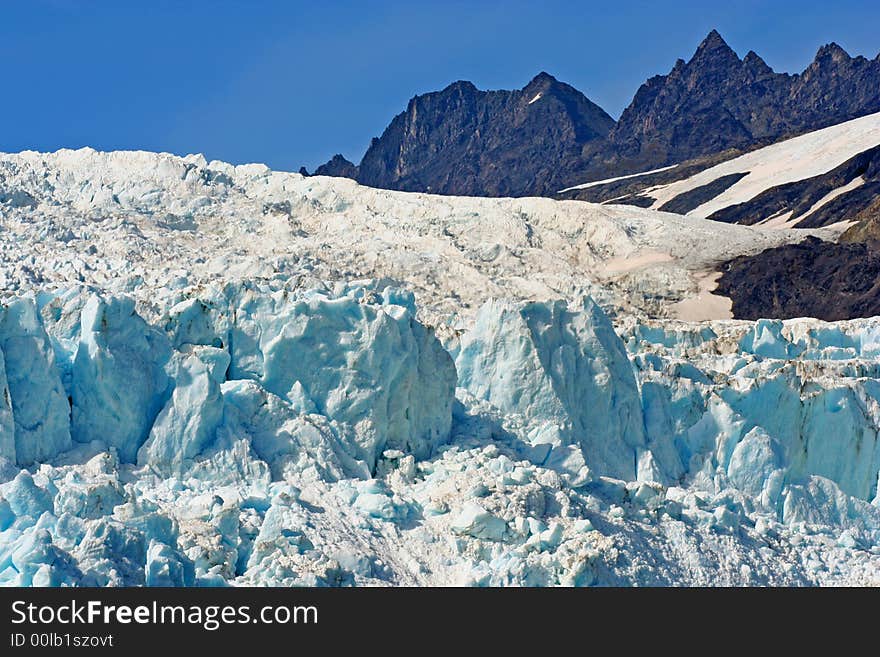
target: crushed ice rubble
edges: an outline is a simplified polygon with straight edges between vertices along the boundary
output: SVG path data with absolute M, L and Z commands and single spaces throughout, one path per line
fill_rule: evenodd
M 137 314 L 133 300 L 84 287 L 23 295 L 0 311 L 0 582 L 9 585 L 359 585 L 880 584 L 880 442 L 880 323 L 874 319 L 828 324 L 810 320 L 693 324 L 640 320 L 617 329 L 588 296 L 581 303 L 490 301 L 480 309 L 470 330 L 443 343 L 416 318 L 413 294 L 383 283 L 364 282 L 303 289 L 279 280 L 180 289 L 150 323 Z

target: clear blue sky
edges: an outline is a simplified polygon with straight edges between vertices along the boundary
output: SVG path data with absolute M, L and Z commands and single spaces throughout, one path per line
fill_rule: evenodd
M 136 148 L 178 153 L 203 152 L 206 156 L 238 163 L 258 161 L 279 169 L 295 170 L 304 163 L 310 170 L 339 151 L 357 163 L 369 143 L 414 94 L 439 89 L 455 79 L 470 79 L 480 88 L 520 88 L 542 69 L 575 86 L 617 118 L 646 77 L 668 71 L 678 56 L 687 59 L 708 31 L 716 27 L 741 57 L 752 48 L 778 71 L 800 72 L 823 43 L 836 41 L 851 53 L 875 57 L 880 49 L 880 1 L 788 1 L 577 2 L 399 1 L 226 2 L 0 0 L 0 150 L 10 152 L 26 149 L 47 150 L 88 145 L 102 150 Z

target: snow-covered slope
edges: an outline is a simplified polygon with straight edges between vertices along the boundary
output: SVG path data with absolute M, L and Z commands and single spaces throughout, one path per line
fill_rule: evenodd
M 655 199 L 652 208 L 657 209 L 676 197 L 730 175 L 747 174 L 732 185 L 688 212 L 689 217 L 706 218 L 721 209 L 748 201 L 770 188 L 814 177 L 830 171 L 856 155 L 880 144 L 880 112 L 809 133 L 767 146 L 715 165 L 683 180 L 645 190 L 646 194 Z
M 687 322 L 659 319 L 715 260 L 799 237 L 799 233 L 719 224 L 646 210 L 537 199 L 463 199 L 371 190 L 341 179 L 312 178 L 161 154 L 68 152 L 0 157 L 4 305 L 0 318 L 0 583 L 25 585 L 418 584 L 880 584 L 880 384 L 880 322 Z

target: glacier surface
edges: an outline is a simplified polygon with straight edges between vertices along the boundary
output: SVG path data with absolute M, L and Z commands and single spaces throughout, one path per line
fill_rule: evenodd
M 0 584 L 25 586 L 62 585 L 379 585 L 880 584 L 880 321 L 676 321 L 665 314 L 719 248 L 756 249 L 794 234 L 726 226 L 699 257 L 688 252 L 707 226 L 651 211 L 531 199 L 459 199 L 369 190 L 353 183 L 155 154 L 69 152 L 0 156 L 3 300 L 0 327 Z M 669 256 L 609 278 L 609 271 L 646 250 Z

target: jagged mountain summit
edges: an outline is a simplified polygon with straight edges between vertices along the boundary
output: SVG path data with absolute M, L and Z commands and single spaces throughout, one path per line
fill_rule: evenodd
M 336 154 L 326 163 L 318 167 L 314 175 L 350 178 L 354 179 L 357 178 L 358 170 L 357 166 L 348 160 L 341 154 Z
M 552 188 L 559 175 L 556 164 L 577 158 L 585 144 L 605 138 L 615 122 L 607 113 L 575 89 L 542 72 L 519 91 L 481 91 L 469 82 L 459 81 L 438 92 L 425 94 L 412 99 L 404 112 L 396 116 L 380 138 L 373 140 L 354 176 L 360 182 L 375 187 L 452 194 L 500 196 L 536 193 Z M 335 158 L 317 172 L 328 174 L 343 170 L 351 174 L 351 168 Z
M 638 91 L 630 106 L 623 112 L 609 139 L 621 170 L 642 170 L 676 163 L 730 149 L 743 149 L 761 143 L 769 143 L 785 136 L 817 129 L 880 110 L 880 59 L 870 61 L 862 57 L 851 58 L 839 45 L 833 43 L 820 48 L 814 60 L 802 74 L 775 73 L 753 50 L 741 59 L 714 29 L 699 46 L 690 61 L 678 60 L 669 75 L 652 77 Z
M 465 81 L 458 81 L 439 91 L 417 96 L 411 99 L 405 111 L 397 115 L 379 138 L 374 138 L 358 167 L 339 154 L 316 170 L 315 175 L 351 177 L 368 186 L 407 191 L 423 191 L 450 195 L 501 196 L 548 195 L 567 179 L 567 171 L 559 165 L 581 161 L 585 147 L 590 143 L 604 141 L 614 125 L 614 119 L 576 89 L 543 71 L 521 89 L 484 91 Z
M 821 47 L 814 60 L 801 74 L 776 73 L 753 51 L 741 59 L 714 29 L 700 44 L 689 61 L 678 60 L 668 75 L 658 75 L 644 83 L 617 122 L 580 92 L 542 72 L 521 91 L 480 91 L 470 82 L 456 82 L 443 90 L 414 97 L 404 112 L 396 116 L 380 138 L 375 138 L 358 167 L 339 157 L 317 169 L 321 175 L 342 175 L 374 187 L 457 195 L 503 196 L 554 195 L 558 190 L 581 183 L 654 169 L 707 157 L 724 158 L 750 148 L 880 111 L 880 58 L 852 57 L 835 43 Z

